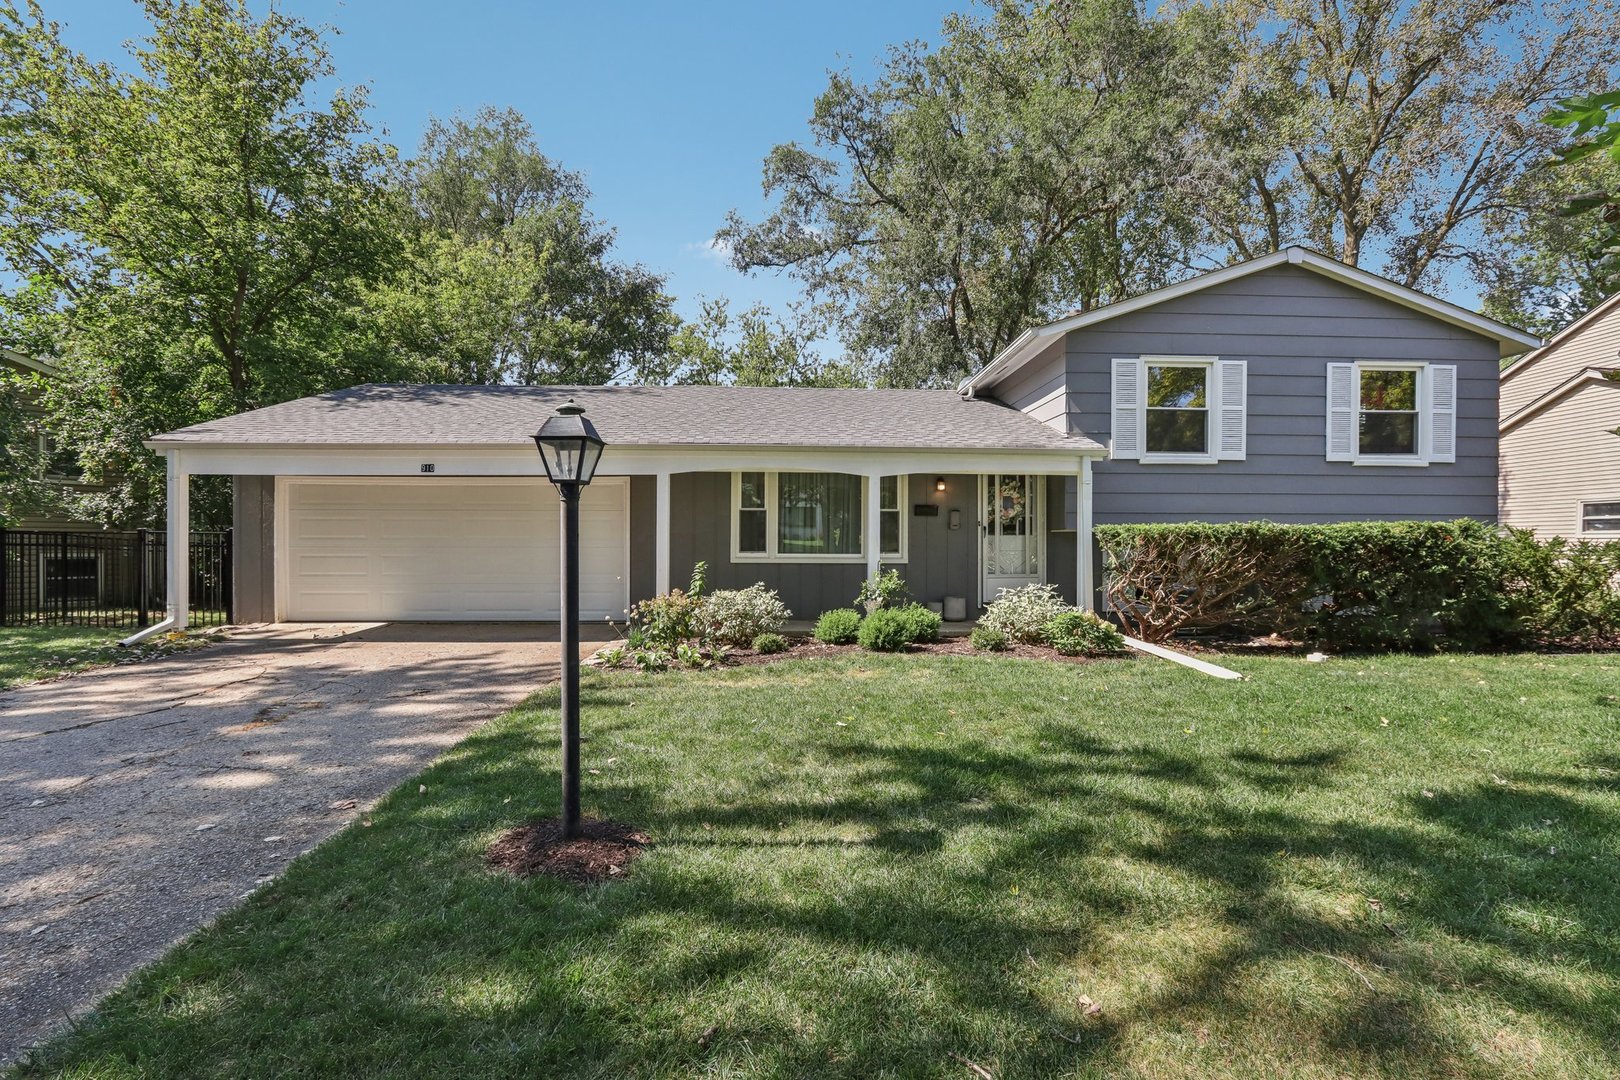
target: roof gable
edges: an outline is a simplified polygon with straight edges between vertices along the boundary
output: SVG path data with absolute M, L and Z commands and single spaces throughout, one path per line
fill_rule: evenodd
M 1499 432 L 1504 434 L 1559 403 L 1578 391 L 1595 386 L 1620 392 L 1620 378 L 1615 377 L 1615 369 L 1586 368 L 1501 421 Z
M 1285 265 L 1297 266 L 1498 342 L 1503 357 L 1539 345 L 1539 340 L 1520 330 L 1296 245 L 1253 260 L 1206 273 L 1173 285 L 1097 309 L 1070 315 L 1026 331 L 990 363 L 958 386 L 959 392 L 970 396 L 987 390 L 1043 350 L 1057 337 L 1171 300 Z
M 1620 319 L 1620 292 L 1617 292 L 1565 326 L 1544 342 L 1541 346 L 1523 354 L 1502 370 L 1500 378 L 1505 382 L 1526 370 L 1543 358 L 1578 337 L 1613 313 Z

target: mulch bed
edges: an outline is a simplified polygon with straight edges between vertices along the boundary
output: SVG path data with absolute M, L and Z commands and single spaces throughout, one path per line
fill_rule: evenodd
M 904 651 L 909 654 L 956 655 L 974 655 L 984 657 L 1019 657 L 1077 664 L 1091 663 L 1103 658 L 1065 655 L 1049 647 L 1019 644 L 1010 644 L 1007 650 L 996 652 L 974 649 L 968 637 L 951 637 L 932 643 L 913 644 Z M 881 655 L 867 652 L 856 645 L 828 645 L 812 638 L 790 639 L 790 649 L 772 654 L 762 654 L 750 649 L 733 649 L 727 654 L 722 666 L 740 666 L 764 664 L 785 660 L 835 657 L 848 654 Z
M 592 884 L 626 877 L 631 864 L 651 842 L 645 834 L 626 824 L 586 819 L 582 824 L 584 835 L 571 839 L 562 838 L 560 818 L 546 818 L 509 830 L 496 839 L 486 851 L 485 862 L 490 868 L 524 878 L 542 874 L 581 884 Z

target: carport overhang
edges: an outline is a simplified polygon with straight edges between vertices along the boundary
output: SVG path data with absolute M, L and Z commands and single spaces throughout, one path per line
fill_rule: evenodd
M 1004 449 L 991 447 L 940 449 L 884 446 L 608 445 L 597 472 L 602 476 L 651 476 L 656 479 L 655 588 L 661 594 L 670 588 L 670 478 L 675 473 L 765 470 L 845 473 L 873 478 L 898 474 L 1001 473 L 1076 476 L 1077 582 L 1092 580 L 1092 463 L 1107 451 L 1094 443 L 1079 440 L 1074 448 Z M 167 491 L 167 611 L 165 620 L 126 640 L 126 645 L 156 633 L 186 628 L 189 620 L 189 482 L 192 475 L 304 477 L 517 477 L 547 482 L 539 457 L 530 443 L 254 443 L 153 439 L 144 444 L 165 458 Z M 879 484 L 869 483 L 865 519 L 868 575 L 879 573 Z M 1090 590 L 1082 587 L 1078 600 L 1089 603 Z

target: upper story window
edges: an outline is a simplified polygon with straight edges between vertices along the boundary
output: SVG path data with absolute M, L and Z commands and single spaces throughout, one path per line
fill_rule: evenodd
M 1423 466 L 1455 460 L 1457 379 L 1456 366 L 1412 361 L 1364 361 L 1327 364 L 1327 460 L 1363 465 Z
M 1246 454 L 1247 362 L 1213 357 L 1146 356 L 1113 360 L 1111 458 L 1168 464 L 1200 464 L 1226 460 L 1243 460 Z
M 732 554 L 733 561 L 863 561 L 865 554 L 865 510 L 868 478 L 852 474 L 746 471 L 733 475 Z M 904 561 L 906 522 L 904 512 L 905 476 L 879 477 L 879 504 L 880 558 L 892 562 Z
M 1359 384 L 1358 451 L 1360 455 L 1415 455 L 1419 453 L 1419 370 L 1408 368 L 1389 369 L 1364 366 L 1358 369 Z

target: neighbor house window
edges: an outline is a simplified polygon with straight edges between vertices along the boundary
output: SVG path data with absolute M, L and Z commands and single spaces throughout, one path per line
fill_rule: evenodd
M 1144 430 L 1146 456 L 1208 456 L 1210 427 L 1209 414 L 1211 363 L 1198 361 L 1166 362 L 1148 361 L 1145 366 L 1146 386 L 1146 404 Z
M 1620 500 L 1611 502 L 1587 502 L 1581 504 L 1581 533 L 1598 535 L 1620 539 Z
M 752 471 L 733 473 L 733 558 L 743 561 L 775 560 L 794 561 L 860 561 L 864 558 L 866 478 L 850 474 Z M 887 561 L 903 561 L 905 531 L 903 478 L 891 476 L 879 478 L 880 555 Z
M 1419 453 L 1419 370 L 1412 368 L 1383 368 L 1364 366 L 1359 367 L 1358 453 L 1363 456 L 1384 455 L 1414 456 Z

